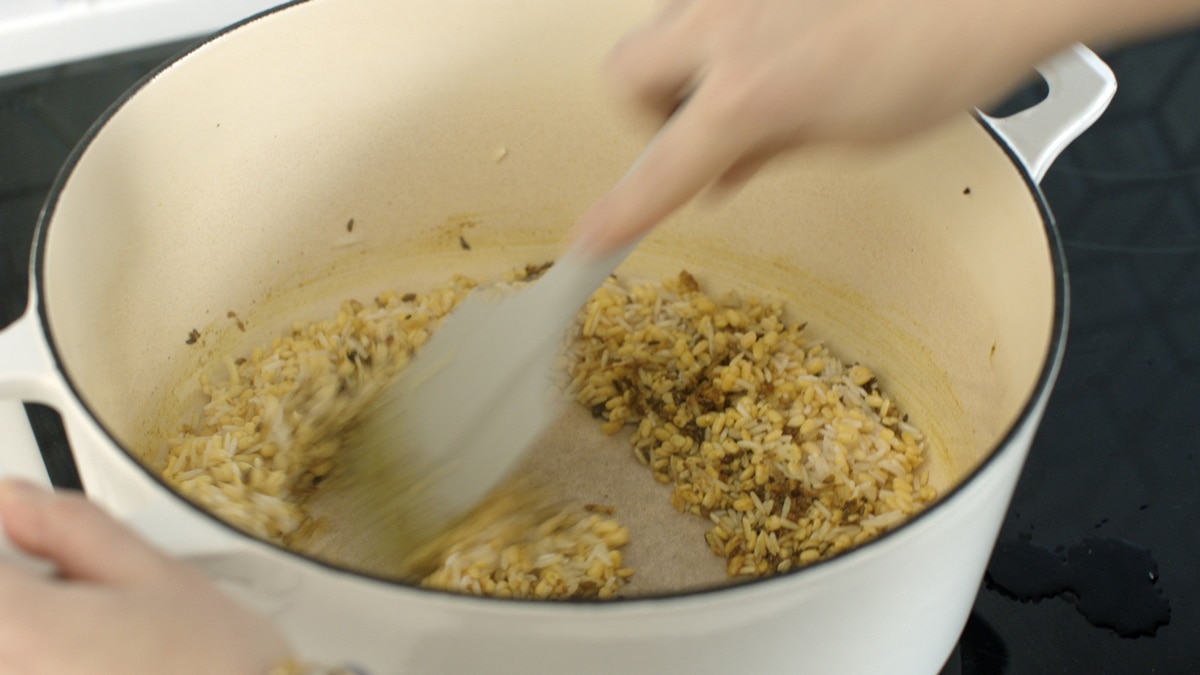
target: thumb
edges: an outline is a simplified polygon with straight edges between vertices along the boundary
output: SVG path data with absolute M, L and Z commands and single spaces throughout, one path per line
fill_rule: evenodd
M 52 561 L 57 565 L 60 576 L 70 579 L 118 584 L 145 583 L 167 573 L 170 562 L 164 555 L 153 549 L 81 495 L 56 495 L 22 480 L 8 478 L 0 480 L 0 519 L 7 535 L 14 545 L 32 555 Z

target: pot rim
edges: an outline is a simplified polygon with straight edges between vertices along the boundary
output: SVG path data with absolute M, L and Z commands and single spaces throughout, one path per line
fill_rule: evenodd
M 54 368 L 66 384 L 74 401 L 109 442 L 156 484 L 200 515 L 235 535 L 282 552 L 295 562 L 312 564 L 329 571 L 388 586 L 473 603 L 533 604 L 540 608 L 584 606 L 629 607 L 632 603 L 643 607 L 734 592 L 747 587 L 762 589 L 763 584 L 781 583 L 857 559 L 946 508 L 993 466 L 1003 453 L 1014 451 L 1013 439 L 1024 426 L 1037 417 L 1040 403 L 1049 396 L 1065 351 L 1069 305 L 1068 274 L 1061 235 L 1041 189 L 1014 150 L 977 111 L 971 115 L 1000 146 L 1019 173 L 1038 209 L 1049 249 L 1054 287 L 1054 313 L 1049 344 L 1035 385 L 1014 421 L 999 437 L 984 459 L 930 506 L 906 519 L 901 525 L 834 556 L 778 575 L 669 594 L 650 594 L 613 600 L 573 599 L 550 602 L 521 599 L 468 596 L 451 591 L 425 588 L 318 559 L 244 532 L 181 494 L 124 447 L 84 400 L 78 386 L 62 362 L 46 308 L 43 269 L 47 235 L 60 198 L 78 163 L 107 124 L 133 97 L 160 75 L 206 46 L 247 25 L 311 0 L 292 0 L 231 25 L 189 45 L 150 71 L 121 94 L 92 124 L 73 148 L 60 168 L 48 192 L 37 221 L 30 259 L 30 290 Z

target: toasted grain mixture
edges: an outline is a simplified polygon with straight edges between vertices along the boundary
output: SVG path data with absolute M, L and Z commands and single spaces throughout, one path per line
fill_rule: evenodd
M 922 471 L 922 435 L 908 424 L 865 366 L 844 367 L 823 345 L 805 340 L 801 324 L 784 324 L 781 305 L 754 298 L 709 298 L 687 272 L 658 285 L 623 286 L 611 279 L 582 311 L 562 361 L 578 401 L 591 408 L 607 435 L 630 427 L 633 452 L 660 482 L 671 484 L 674 507 L 712 519 L 707 544 L 725 559 L 730 576 L 773 574 L 835 554 L 895 526 L 935 497 Z M 306 510 L 306 502 L 337 464 L 342 430 L 404 366 L 448 312 L 477 284 L 458 276 L 444 288 L 425 294 L 386 292 L 367 304 L 349 300 L 330 320 L 295 324 L 289 333 L 239 359 L 226 358 L 224 377 L 199 380 L 207 401 L 197 419 L 181 427 L 152 464 L 184 495 L 250 534 L 303 550 L 308 536 L 321 527 Z M 525 598 L 614 597 L 634 572 L 622 563 L 621 549 L 630 537 L 610 507 L 589 504 L 577 509 L 492 509 L 455 532 L 439 567 L 421 582 L 425 586 L 476 594 Z M 531 265 L 502 280 L 519 285 L 546 269 Z
M 629 531 L 613 519 L 597 515 L 545 508 L 533 510 L 512 510 L 498 508 L 500 516 L 468 524 L 471 532 L 444 549 L 444 560 L 439 569 L 422 580 L 424 586 L 489 596 L 545 599 L 556 598 L 612 598 L 633 574 L 633 570 L 623 566 L 621 549 L 629 540 Z
M 672 486 L 671 500 L 676 509 L 710 518 L 712 527 L 705 536 L 711 549 L 726 559 L 729 576 L 766 576 L 817 561 L 855 546 L 902 522 L 937 496 L 922 470 L 923 440 L 864 365 L 844 366 L 824 345 L 805 339 L 804 324 L 784 322 L 782 304 L 751 297 L 710 298 L 687 272 L 657 285 L 622 286 L 611 279 L 589 302 L 565 364 L 578 402 L 590 407 L 607 435 L 633 428 L 629 439 L 638 460 L 649 467 L 658 481 Z
M 328 321 L 294 323 L 289 333 L 239 359 L 226 358 L 223 378 L 199 377 L 206 402 L 198 418 L 182 426 L 153 464 L 161 470 L 163 478 L 187 497 L 249 534 L 302 550 L 310 533 L 321 527 L 306 510 L 306 502 L 336 465 L 343 427 L 369 405 L 374 395 L 394 378 L 450 310 L 476 285 L 469 278 L 455 277 L 447 287 L 425 294 L 386 292 L 366 304 L 350 300 Z M 533 598 L 612 597 L 633 572 L 621 566 L 620 548 L 628 541 L 628 531 L 614 519 L 586 513 L 500 510 L 504 519 L 484 517 L 462 525 L 443 565 L 421 582 L 427 586 L 471 593 Z M 531 266 L 507 276 L 505 283 L 520 284 L 546 268 Z
M 304 500 L 334 467 L 340 428 L 369 402 L 372 396 L 406 364 L 413 351 L 427 340 L 432 329 L 474 285 L 468 280 L 457 277 L 449 287 L 423 296 L 384 293 L 370 303 L 346 302 L 331 320 L 294 324 L 289 333 L 239 359 L 225 358 L 225 376 L 214 381 L 200 375 L 201 393 L 208 399 L 198 420 L 182 426 L 178 435 L 168 441 L 166 457 L 159 460 L 164 479 L 217 515 L 252 534 L 287 545 L 312 524 L 304 509 Z

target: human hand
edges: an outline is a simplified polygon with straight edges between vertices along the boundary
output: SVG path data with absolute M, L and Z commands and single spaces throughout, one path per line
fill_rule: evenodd
M 26 675 L 142 673 L 181 675 L 263 675 L 288 656 L 290 649 L 272 622 L 236 604 L 198 572 L 153 549 L 81 496 L 55 496 L 23 481 L 0 479 L 0 518 L 10 541 L 25 552 L 56 564 L 59 577 L 40 576 L 0 563 L 0 672 Z
M 651 22 L 627 36 L 612 53 L 607 67 L 618 88 L 660 119 L 668 117 L 686 94 L 687 100 L 665 125 L 653 144 L 626 177 L 581 217 L 574 232 L 593 250 L 607 252 L 635 239 L 714 181 L 725 186 L 740 184 L 776 154 L 798 146 L 830 142 L 866 143 L 890 140 L 911 134 L 1000 96 L 1031 72 L 1032 65 L 1069 42 L 1067 35 L 1048 30 L 1039 35 L 1027 30 L 1030 20 L 1014 20 L 1021 3 L 926 0 L 916 3 L 893 0 L 674 0 Z

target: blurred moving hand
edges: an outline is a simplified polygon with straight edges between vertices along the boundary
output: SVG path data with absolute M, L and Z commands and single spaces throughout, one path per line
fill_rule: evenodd
M 963 112 L 999 100 L 1031 73 L 1034 65 L 1076 41 L 1095 43 L 1128 40 L 1200 18 L 1200 0 L 1057 0 L 1051 4 L 1034 0 L 920 0 L 671 0 L 656 18 L 628 35 L 611 53 L 607 69 L 618 90 L 661 121 L 674 113 L 638 166 L 579 219 L 574 233 L 595 253 L 612 251 L 642 235 L 710 184 L 736 185 L 752 176 L 763 164 L 781 152 L 813 143 L 877 143 L 913 134 Z
M 40 575 L 0 563 L 0 673 L 110 675 L 117 673 L 147 673 L 181 675 L 262 675 L 289 656 L 288 644 L 270 621 L 236 604 L 200 573 L 156 551 L 81 496 L 57 496 L 22 481 L 0 479 L 0 517 L 10 542 L 29 554 L 55 563 L 59 572 L 58 578 Z

